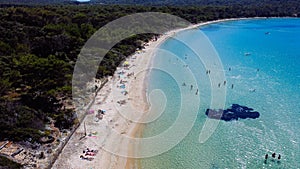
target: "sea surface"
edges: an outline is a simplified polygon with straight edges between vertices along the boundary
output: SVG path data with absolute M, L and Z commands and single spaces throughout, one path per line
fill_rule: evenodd
M 252 169 L 265 168 L 272 168 L 293 169 L 300 168 L 300 19 L 292 18 L 273 18 L 269 19 L 255 19 L 221 22 L 208 25 L 195 29 L 183 31 L 170 38 L 163 43 L 156 54 L 149 80 L 148 93 L 151 103 L 151 112 L 158 116 L 145 127 L 143 137 L 148 138 L 158 135 L 164 132 L 173 132 L 170 141 L 178 138 L 178 144 L 169 150 L 152 157 L 140 159 L 142 169 L 223 169 L 248 168 Z M 260 117 L 256 119 L 240 119 L 227 122 L 218 120 L 212 121 L 217 125 L 216 129 L 212 129 L 209 138 L 203 142 L 199 143 L 199 136 L 203 129 L 210 129 L 203 127 L 207 119 L 205 112 L 207 108 L 217 108 L 224 103 L 224 109 L 228 108 L 233 104 L 238 104 L 252 108 L 260 113 Z M 175 123 L 181 113 L 186 117 L 193 117 L 194 121 Z M 281 154 L 281 160 L 272 159 L 271 153 Z M 160 139 L 155 144 L 166 146 Z M 265 153 L 269 153 L 269 159 L 265 161 Z M 214 97 L 213 90 L 218 93 Z M 220 103 L 217 107 L 213 102 Z M 176 128 L 179 123 L 182 128 Z M 184 127 L 192 125 L 191 129 Z M 186 132 L 188 134 L 181 139 Z

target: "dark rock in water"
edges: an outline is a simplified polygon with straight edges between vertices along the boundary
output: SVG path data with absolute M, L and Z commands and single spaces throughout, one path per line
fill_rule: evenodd
M 226 121 L 237 120 L 240 118 L 243 119 L 250 118 L 255 119 L 259 117 L 260 116 L 259 112 L 255 111 L 253 111 L 254 109 L 243 106 L 236 104 L 234 104 L 231 106 L 232 107 L 225 110 L 220 109 L 216 110 L 211 109 L 207 109 L 205 113 L 209 118 L 222 120 Z

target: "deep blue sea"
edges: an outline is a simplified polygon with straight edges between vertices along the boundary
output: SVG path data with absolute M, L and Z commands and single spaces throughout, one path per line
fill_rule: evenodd
M 154 157 L 146 158 L 139 160 L 143 169 L 223 169 L 248 168 L 252 169 L 265 168 L 278 168 L 293 169 L 300 168 L 300 19 L 288 18 L 273 18 L 271 19 L 254 19 L 222 22 L 208 25 L 195 29 L 183 31 L 170 38 L 163 43 L 157 53 L 153 64 L 155 68 L 151 72 L 149 80 L 148 93 L 150 97 L 152 113 L 160 115 L 154 121 L 146 125 L 143 137 L 151 137 L 166 132 L 173 132 L 170 141 L 181 137 L 188 130 L 187 136 L 171 149 Z M 208 108 L 221 108 L 223 103 L 225 109 L 234 104 L 239 104 L 252 108 L 260 113 L 260 117 L 256 119 L 243 119 L 228 121 L 210 120 L 218 126 L 214 129 L 209 127 L 203 128 L 207 118 L 204 111 Z M 203 142 L 199 142 L 200 132 L 211 129 L 211 136 Z M 193 121 L 186 120 L 186 122 L 176 123 L 175 121 L 187 117 L 192 117 Z M 274 152 L 281 155 L 281 160 L 273 159 L 270 155 Z M 269 153 L 269 159 L 264 161 L 265 153 Z M 166 146 L 159 139 L 156 144 Z M 193 125 L 190 131 L 187 126 Z M 182 125 L 176 128 L 178 124 Z M 214 90 L 216 94 L 212 94 Z M 182 112 L 183 116 L 179 116 Z

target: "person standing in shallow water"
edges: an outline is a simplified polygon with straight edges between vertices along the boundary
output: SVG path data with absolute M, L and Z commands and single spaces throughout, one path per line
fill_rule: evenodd
M 281 163 L 280 158 L 281 160 L 281 155 L 279 153 L 278 158 L 278 159 L 277 163 L 280 164 Z
M 276 157 L 276 153 L 273 153 L 272 156 L 274 159 Z
M 265 156 L 264 164 L 265 163 L 266 164 L 267 163 L 268 155 L 267 153 Z

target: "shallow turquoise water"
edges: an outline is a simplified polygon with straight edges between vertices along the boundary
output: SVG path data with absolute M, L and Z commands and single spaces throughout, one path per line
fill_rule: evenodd
M 245 119 L 228 122 L 221 121 L 211 137 L 205 143 L 199 143 L 199 134 L 206 119 L 205 110 L 210 107 L 211 98 L 211 88 L 216 86 L 212 86 L 207 75 L 205 66 L 189 47 L 172 38 L 163 43 L 159 48 L 172 52 L 176 57 L 162 51 L 158 52 L 154 62 L 155 67 L 166 68 L 179 75 L 180 79 L 176 79 L 166 72 L 158 70 L 153 70 L 150 76 L 149 91 L 156 89 L 163 91 L 167 100 L 166 106 L 160 117 L 151 123 L 147 124 L 144 133 L 144 137 L 149 137 L 157 135 L 171 127 L 176 119 L 180 108 L 183 104 L 187 104 L 194 99 L 181 100 L 182 96 L 195 97 L 196 86 L 185 72 L 181 71 L 183 66 L 188 66 L 196 80 L 199 90 L 200 106 L 193 128 L 185 138 L 171 150 L 157 156 L 143 159 L 141 161 L 142 168 L 157 169 L 171 169 L 218 168 L 300 168 L 300 73 L 300 19 L 284 18 L 285 19 L 263 19 L 232 21 L 213 24 L 197 29 L 185 31 L 176 35 L 177 39 L 193 44 L 202 51 L 204 55 L 213 55 L 214 51 L 205 51 L 205 45 L 201 43 L 202 39 L 195 39 L 201 30 L 209 39 L 219 55 L 223 67 L 219 67 L 219 71 L 213 69 L 211 73 L 222 71 L 226 77 L 226 86 L 220 78 L 221 88 L 227 88 L 225 106 L 226 108 L 235 103 L 253 108 L 260 113 L 260 117 L 256 119 Z M 269 159 L 265 165 L 264 160 L 264 154 L 273 152 L 280 153 L 282 157 L 281 162 Z M 153 111 L 156 111 L 155 107 L 161 106 L 163 97 L 157 97 L 152 103 Z M 190 115 L 189 109 L 182 112 Z M 184 81 L 188 86 L 181 86 Z M 189 88 L 193 83 L 193 90 Z M 233 83 L 235 88 L 230 89 Z

